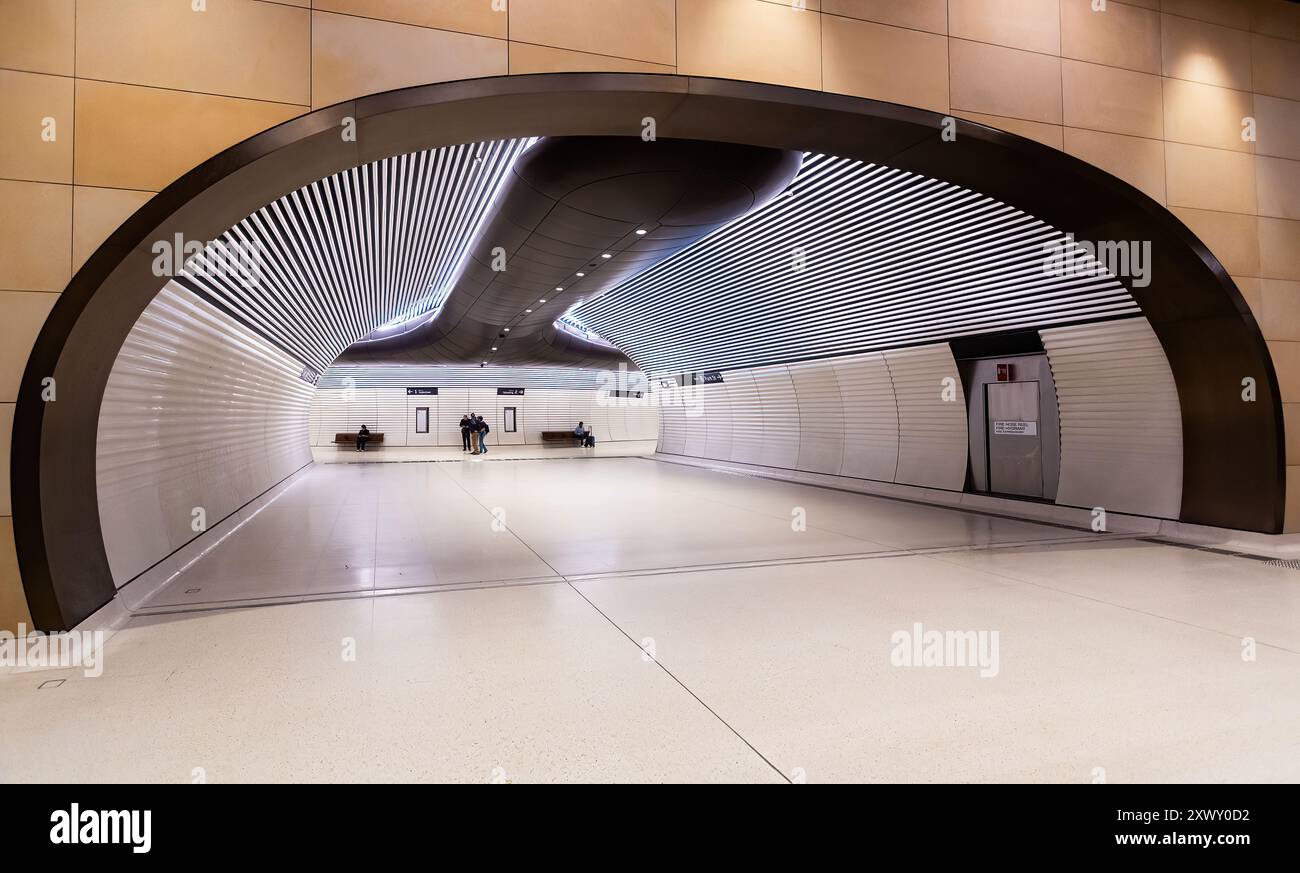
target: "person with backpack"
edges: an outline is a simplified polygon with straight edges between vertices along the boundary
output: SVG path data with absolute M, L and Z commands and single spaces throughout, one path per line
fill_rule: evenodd
M 485 455 L 488 451 L 486 438 L 491 428 L 481 416 L 476 416 L 476 421 L 480 452 Z

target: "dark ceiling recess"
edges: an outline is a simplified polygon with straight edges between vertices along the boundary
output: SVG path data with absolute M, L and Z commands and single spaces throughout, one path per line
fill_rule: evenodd
M 800 170 L 801 152 L 727 143 L 632 137 L 554 137 L 541 140 L 517 161 L 473 241 L 442 308 L 432 316 L 379 330 L 343 353 L 339 364 L 453 364 L 609 366 L 628 360 L 619 350 L 555 326 L 557 318 L 580 301 L 588 301 L 688 246 L 725 224 L 763 205 L 784 190 Z
M 949 342 L 955 359 L 959 360 L 992 357 L 1042 353 L 1044 349 L 1040 333 L 1036 330 L 1018 330 L 999 333 L 957 338 Z

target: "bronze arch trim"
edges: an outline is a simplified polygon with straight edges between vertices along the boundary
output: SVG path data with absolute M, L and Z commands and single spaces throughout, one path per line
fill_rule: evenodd
M 402 153 L 472 141 L 519 136 L 640 136 L 645 118 L 655 118 L 658 137 L 707 140 L 816 151 L 880 163 L 949 181 L 997 198 L 1083 240 L 1152 240 L 1152 285 L 1129 290 L 1152 325 L 1173 370 L 1182 409 L 1184 453 L 1182 521 L 1266 533 L 1281 533 L 1285 503 L 1285 442 L 1280 392 L 1269 352 L 1249 308 L 1218 260 L 1175 216 L 1132 186 L 1090 165 L 1042 144 L 957 118 L 951 143 L 939 136 L 945 116 L 930 111 L 859 98 L 747 82 L 658 74 L 562 73 L 466 80 L 380 93 L 320 109 L 267 130 L 207 160 L 161 191 L 113 233 L 74 276 L 41 329 L 21 381 L 13 429 L 11 475 L 14 526 L 20 571 L 34 623 L 43 630 L 69 629 L 111 600 L 116 593 L 102 539 L 95 483 L 95 446 L 100 403 L 112 364 L 130 328 L 161 286 L 151 270 L 151 241 L 182 233 L 186 239 L 211 240 L 269 201 L 332 173 Z M 1242 402 L 1242 379 L 1258 383 L 1258 401 Z M 57 400 L 42 401 L 43 379 L 56 378 Z M 346 118 L 355 120 L 356 139 L 346 142 L 340 133 Z

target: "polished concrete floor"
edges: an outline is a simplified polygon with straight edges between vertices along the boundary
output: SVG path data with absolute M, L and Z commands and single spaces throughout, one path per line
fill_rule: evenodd
M 656 441 L 629 440 L 625 441 L 603 441 L 594 447 L 584 448 L 566 444 L 489 445 L 489 452 L 479 458 L 484 461 L 550 459 L 578 457 L 624 457 L 649 455 L 655 453 Z M 405 446 L 384 446 L 361 452 L 353 448 L 339 448 L 333 445 L 313 446 L 312 453 L 316 463 L 383 463 L 437 461 L 457 462 L 468 458 L 462 448 L 442 446 L 415 447 Z
M 569 781 L 1187 781 L 1300 779 L 1300 572 L 1249 558 L 895 501 L 630 457 L 550 457 L 546 459 L 317 465 L 298 478 L 274 503 L 149 601 L 148 608 L 108 641 L 102 677 L 62 671 L 0 675 L 0 780 L 350 780 Z M 942 659 L 934 666 L 901 666 L 896 635 L 914 633 L 922 631 L 998 635 L 992 672 Z

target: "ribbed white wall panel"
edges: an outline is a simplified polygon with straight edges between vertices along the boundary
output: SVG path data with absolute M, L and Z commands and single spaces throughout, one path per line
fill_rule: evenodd
M 708 386 L 698 385 L 691 389 L 691 404 L 686 411 L 686 425 L 687 439 L 684 454 L 694 456 L 702 456 L 706 453 L 708 421 L 704 406 L 706 402 L 705 398 Z
M 685 454 L 687 431 L 686 417 L 687 411 L 683 404 L 683 397 L 687 392 L 680 388 L 667 388 L 659 391 L 658 395 L 661 400 L 659 445 L 661 451 L 676 454 Z
M 1060 416 L 1061 466 L 1056 502 L 1060 504 L 1177 519 L 1181 504 L 1182 443 L 1181 412 L 1175 383 L 1160 342 L 1144 318 L 1040 331 L 1055 381 Z
M 321 425 L 323 412 L 323 408 L 313 402 L 310 407 L 308 426 L 309 440 L 313 446 L 317 443 L 321 429 Z
M 491 426 L 493 433 L 489 434 L 489 446 L 497 443 L 495 431 L 502 427 L 499 420 L 491 420 L 491 416 L 496 407 L 497 395 L 495 389 L 471 388 L 468 392 L 468 406 L 471 413 L 485 418 Z M 460 439 L 458 430 L 457 435 L 453 443 L 458 443 Z M 459 421 L 459 416 L 455 416 L 456 420 Z
M 334 392 L 324 398 L 318 397 L 312 401 L 310 417 L 313 424 L 310 436 L 313 445 L 329 441 L 332 434 L 343 431 L 346 425 L 346 408 L 342 392 Z
M 611 440 L 636 439 L 630 432 L 628 425 L 628 409 L 617 403 L 617 398 L 608 397 L 601 403 L 593 403 L 588 423 L 595 438 Z M 659 418 L 655 417 L 654 433 L 640 439 L 655 439 L 659 437 Z
M 624 410 L 614 405 L 616 398 L 608 398 L 603 402 L 593 401 L 590 405 L 587 421 L 593 427 L 593 433 L 598 441 L 612 441 L 611 430 L 611 418 L 616 416 L 621 419 L 624 415 Z M 657 433 L 648 438 L 652 439 L 657 438 Z
M 202 508 L 209 528 L 311 461 L 309 417 L 313 387 L 298 378 L 303 367 L 219 310 L 170 282 L 143 312 L 127 338 L 109 376 L 98 423 L 96 470 L 101 528 L 114 581 L 119 587 L 200 534 L 192 528 L 193 510 Z
M 556 395 L 547 395 L 546 401 L 540 408 L 541 416 L 533 415 L 534 419 L 544 423 L 544 429 L 549 431 L 572 430 L 580 419 L 574 418 L 567 393 L 563 392 Z
M 438 398 L 438 413 L 437 424 L 438 444 L 444 446 L 463 446 L 459 423 L 462 417 L 470 412 L 469 390 L 465 388 L 440 388 Z M 322 389 L 317 392 L 318 402 L 336 392 Z M 359 388 L 354 390 L 370 390 Z
M 647 436 L 645 432 L 644 419 L 647 407 L 645 403 L 639 403 L 634 406 L 612 406 L 608 412 L 609 439 L 617 440 L 657 439 L 659 418 L 656 413 L 653 419 L 653 428 Z
M 958 491 L 964 488 L 968 457 L 967 413 L 961 379 L 949 346 L 941 344 L 888 351 L 883 354 L 893 385 L 898 410 L 899 432 L 899 454 L 895 482 Z
M 727 387 L 731 418 L 731 455 L 729 460 L 740 463 L 761 464 L 763 460 L 763 433 L 762 406 L 752 371 L 741 369 L 723 373 Z
M 788 369 L 784 366 L 756 368 L 751 370 L 762 411 L 762 450 L 759 463 L 768 466 L 789 469 L 795 468 L 798 462 L 801 433 L 798 401 Z
M 376 409 L 373 422 L 369 421 L 363 422 L 372 430 L 388 433 L 402 433 L 402 445 L 407 444 L 406 433 L 407 429 L 406 422 L 407 397 L 404 390 L 394 389 L 384 389 L 376 393 Z
M 830 366 L 835 374 L 844 412 L 844 452 L 840 475 L 889 482 L 894 481 L 897 471 L 899 433 L 897 403 L 889 371 L 880 353 L 869 353 L 830 360 Z
M 788 368 L 797 398 L 800 423 L 797 470 L 838 475 L 841 469 L 845 443 L 845 407 L 840 394 L 835 368 L 821 363 L 803 363 L 792 365 Z
M 719 460 L 729 460 L 732 452 L 732 418 L 730 396 L 727 385 L 724 383 L 705 386 L 700 395 L 706 426 L 706 445 L 703 457 Z
M 659 427 L 659 408 L 651 403 L 644 402 L 626 406 L 623 411 L 623 419 L 627 439 L 639 441 L 653 440 L 657 438 Z
M 958 491 L 964 487 L 967 462 L 967 420 L 960 378 L 948 344 L 935 345 L 747 370 L 722 371 L 723 382 L 700 388 L 706 438 L 702 448 L 687 436 L 693 425 L 669 423 L 669 409 L 664 410 L 659 452 Z M 952 391 L 952 401 L 942 398 L 945 387 Z
M 655 396 L 636 399 L 610 398 L 604 389 L 526 389 L 524 396 L 498 395 L 495 388 L 439 388 L 439 395 L 407 395 L 404 387 L 352 387 L 337 389 L 317 389 L 310 398 L 311 446 L 332 446 L 336 433 L 354 433 L 364 422 L 372 432 L 383 432 L 385 446 L 461 446 L 460 418 L 469 411 L 483 416 L 492 428 L 488 445 L 541 444 L 541 432 L 549 430 L 571 431 L 580 420 L 592 425 L 597 442 L 655 439 L 660 429 L 659 412 Z M 427 407 L 430 411 L 430 434 L 416 433 L 416 408 Z M 504 431 L 504 408 L 515 407 L 518 431 L 511 434 Z
M 528 405 L 520 401 L 525 398 L 506 396 L 498 396 L 494 416 L 490 419 L 493 429 L 489 436 L 489 445 L 497 445 L 508 446 L 526 444 L 526 427 L 525 420 L 528 410 Z M 516 430 L 508 433 L 505 428 L 505 415 L 504 410 L 509 407 L 516 409 Z
M 554 429 L 550 426 L 548 409 L 546 405 L 533 406 L 525 412 L 521 427 L 524 429 L 526 443 L 540 443 L 542 431 Z
M 401 444 L 416 447 L 438 446 L 438 421 L 440 409 L 440 396 L 413 395 L 403 396 L 406 412 L 403 425 L 400 429 L 404 440 Z M 429 417 L 427 433 L 417 433 L 417 410 L 421 408 L 427 408 Z

